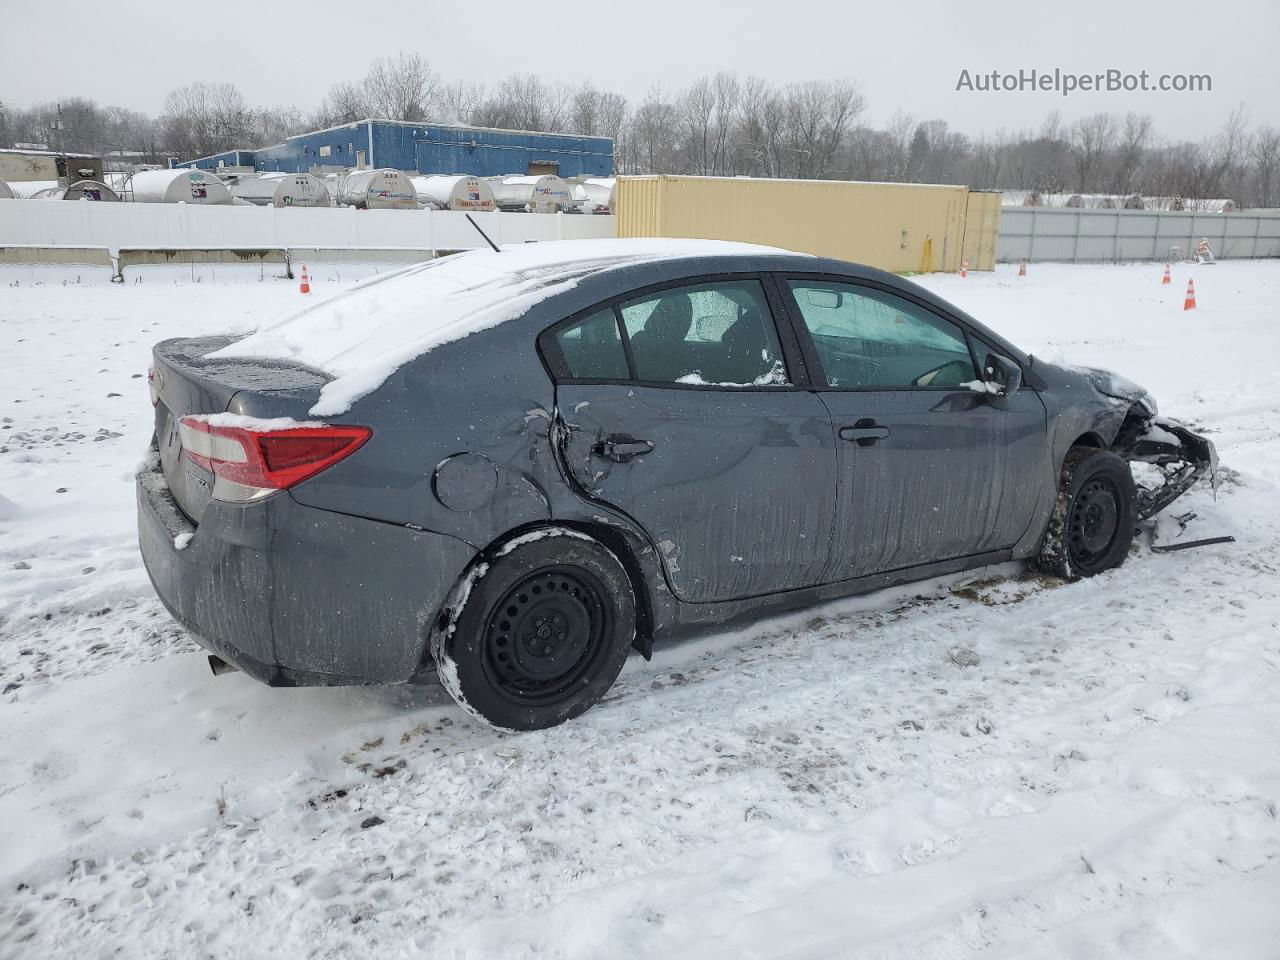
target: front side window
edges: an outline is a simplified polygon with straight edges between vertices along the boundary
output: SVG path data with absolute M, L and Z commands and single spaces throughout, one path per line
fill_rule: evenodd
M 626 357 L 613 310 L 608 308 L 596 312 L 558 332 L 556 338 L 570 377 L 576 379 L 598 380 L 627 379 L 629 375 Z
M 635 364 L 635 375 L 638 380 L 702 385 L 735 386 L 785 385 L 789 382 L 772 315 L 759 280 L 713 282 L 668 289 L 623 304 L 620 309 Z
M 958 386 L 978 379 L 962 328 L 900 297 L 879 290 L 832 281 L 790 280 L 789 284 L 830 386 L 848 389 L 899 389 Z

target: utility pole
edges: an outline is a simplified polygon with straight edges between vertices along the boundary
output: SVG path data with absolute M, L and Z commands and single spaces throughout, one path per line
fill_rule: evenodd
M 58 135 L 58 152 L 60 153 L 62 161 L 62 175 L 68 179 L 68 184 L 71 180 L 70 173 L 67 167 L 67 159 L 65 149 L 65 145 L 64 124 L 62 114 L 61 103 L 56 104 L 57 113 L 57 117 L 50 125 L 51 130 L 56 131 Z

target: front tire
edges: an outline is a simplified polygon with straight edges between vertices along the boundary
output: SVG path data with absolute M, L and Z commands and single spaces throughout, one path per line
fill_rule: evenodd
M 1042 571 L 1070 580 L 1090 577 L 1121 565 L 1128 553 L 1134 537 L 1137 516 L 1136 489 L 1128 463 L 1113 452 L 1091 448 L 1072 448 L 1064 460 L 1057 502 L 1035 563 Z
M 636 603 L 628 575 L 615 555 L 598 542 L 574 531 L 539 531 L 498 550 L 483 574 L 475 582 L 450 628 L 438 634 L 431 647 L 442 683 L 459 705 L 478 718 L 498 728 L 520 731 L 548 728 L 580 715 L 601 699 L 621 671 L 634 637 Z

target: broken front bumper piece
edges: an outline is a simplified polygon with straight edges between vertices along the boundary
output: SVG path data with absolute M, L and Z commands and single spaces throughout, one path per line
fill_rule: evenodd
M 1125 422 L 1112 448 L 1115 452 L 1129 461 L 1155 465 L 1164 480 L 1152 487 L 1139 482 L 1137 493 L 1138 519 L 1147 519 L 1166 507 L 1185 492 L 1207 473 L 1213 478 L 1217 468 L 1217 456 L 1213 443 L 1176 421 L 1156 416 L 1141 418 L 1132 416 Z

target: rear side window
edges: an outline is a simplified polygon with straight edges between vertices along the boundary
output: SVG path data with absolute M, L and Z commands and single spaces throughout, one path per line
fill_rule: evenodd
M 729 386 L 755 386 L 784 385 L 789 382 L 771 312 L 759 280 L 716 282 L 671 288 L 629 302 L 621 306 L 621 315 L 631 347 L 637 380 L 646 381 Z
M 955 387 L 978 378 L 964 333 L 958 326 L 909 301 L 881 290 L 836 282 L 805 280 L 788 281 L 830 386 L 851 389 L 887 389 Z
M 593 380 L 628 379 L 629 373 L 625 352 L 619 334 L 616 318 L 612 309 L 605 309 L 592 314 L 557 333 L 556 338 L 571 378 Z

